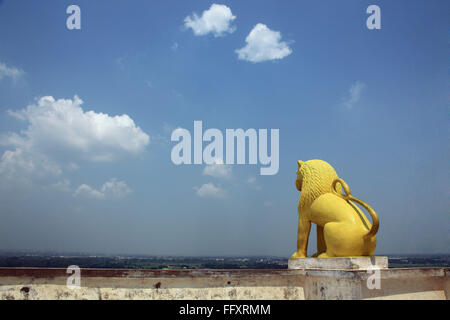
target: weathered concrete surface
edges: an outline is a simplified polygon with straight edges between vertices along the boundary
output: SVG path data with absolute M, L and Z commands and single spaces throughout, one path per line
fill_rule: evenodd
M 383 299 L 394 300 L 399 299 L 414 300 L 418 299 L 423 300 L 445 300 L 450 298 L 450 292 L 448 291 L 449 275 L 450 268 L 412 268 L 408 269 L 379 269 L 380 285 L 379 289 L 369 289 L 368 283 L 375 275 L 374 271 L 352 270 L 332 270 L 328 271 L 322 270 L 310 270 L 306 271 L 305 289 L 305 299 L 336 299 L 340 300 L 345 299 Z
M 299 299 L 304 300 L 303 278 L 287 270 L 125 270 L 103 269 L 81 269 L 81 289 L 69 289 L 66 285 L 68 275 L 65 269 L 14 268 L 10 269 L 0 269 L 0 299 Z
M 331 258 L 320 258 L 322 259 L 313 258 L 289 259 L 288 264 L 288 269 L 313 269 L 336 270 L 366 270 L 371 268 L 388 269 L 388 257 L 384 256 L 375 256 L 373 257 L 353 257 Z
M 373 274 L 362 270 L 322 270 L 318 269 L 298 270 L 128 270 L 106 269 L 81 269 L 81 289 L 69 289 L 66 285 L 68 275 L 65 269 L 31 268 L 0 268 L 0 299 L 206 299 L 386 299 L 450 299 L 449 268 L 385 269 L 379 270 L 380 282 L 380 289 L 369 290 L 366 283 Z

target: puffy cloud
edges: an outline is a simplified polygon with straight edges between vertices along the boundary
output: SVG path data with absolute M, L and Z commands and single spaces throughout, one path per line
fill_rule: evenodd
M 56 100 L 50 96 L 39 98 L 37 103 L 18 111 L 8 111 L 12 116 L 28 122 L 28 128 L 23 132 L 23 136 L 10 135 L 9 140 L 21 145 L 25 144 L 32 148 L 49 151 L 49 149 L 81 155 L 82 158 L 94 161 L 111 161 L 123 154 L 136 154 L 142 152 L 149 143 L 149 136 L 140 129 L 128 115 L 112 116 L 102 113 L 97 113 L 93 111 L 84 111 L 81 107 L 83 101 L 76 95 L 73 100 L 69 99 L 60 99 Z
M 270 30 L 265 24 L 258 23 L 251 31 L 245 40 L 246 42 L 246 46 L 240 49 L 236 50 L 239 59 L 249 61 L 255 63 L 271 60 L 282 59 L 291 54 L 293 52 L 285 41 L 281 41 L 281 32 Z
M 350 109 L 360 100 L 362 92 L 366 87 L 365 83 L 364 83 L 360 81 L 357 81 L 351 85 L 349 89 L 349 97 L 344 101 L 344 105 L 348 108 Z
M 216 186 L 212 183 L 207 183 L 202 185 L 202 186 L 198 188 L 193 188 L 196 189 L 196 194 L 201 197 L 222 198 L 226 197 L 226 191 L 221 188 L 217 186 Z
M 81 185 L 80 185 L 74 193 L 75 198 L 76 197 L 79 197 L 84 196 L 97 199 L 104 199 L 105 195 L 101 192 L 92 188 L 89 185 L 83 184 Z
M 105 199 L 119 199 L 124 197 L 133 191 L 127 186 L 125 182 L 113 178 L 106 182 L 105 182 L 99 190 L 93 188 L 86 184 L 80 185 L 74 193 L 74 197 L 87 197 L 91 198 L 104 200 Z
M 10 78 L 15 82 L 21 78 L 25 73 L 23 70 L 13 67 L 9 67 L 5 64 L 0 62 L 0 80 L 7 77 Z
M 9 111 L 10 115 L 27 123 L 27 128 L 19 133 L 0 134 L 0 145 L 6 146 L 7 150 L 0 156 L 0 185 L 8 186 L 12 184 L 21 185 L 33 183 L 45 187 L 53 186 L 60 190 L 68 190 L 70 182 L 64 177 L 64 172 L 69 172 L 80 169 L 77 160 L 97 161 L 111 161 L 128 154 L 134 155 L 142 152 L 149 143 L 149 136 L 141 130 L 128 115 L 112 116 L 92 111 L 84 111 L 81 107 L 82 101 L 76 95 L 74 99 L 62 99 L 56 100 L 51 96 L 40 98 L 36 103 L 18 111 Z M 106 183 L 104 193 L 114 191 L 115 182 L 110 189 Z
M 214 161 L 215 163 L 210 165 L 206 165 L 203 171 L 203 175 L 207 175 L 219 178 L 230 178 L 231 176 L 232 170 L 231 166 L 227 165 L 225 165 L 221 159 L 215 159 Z
M 230 8 L 224 5 L 212 4 L 208 10 L 203 11 L 201 18 L 195 13 L 192 14 L 192 16 L 187 16 L 184 21 L 185 28 L 191 28 L 196 36 L 200 36 L 208 34 L 213 33 L 215 37 L 219 37 L 224 35 L 226 33 L 233 33 L 236 29 L 236 27 L 231 25 L 231 24 L 236 17 L 232 13 Z
M 121 181 L 118 181 L 114 178 L 108 181 L 102 186 L 101 191 L 101 192 L 107 196 L 113 197 L 116 198 L 121 198 L 127 195 L 133 191 L 127 186 L 125 182 Z
M 14 150 L 6 150 L 0 158 L 0 185 L 8 187 L 12 183 L 25 185 L 29 185 L 31 181 L 39 181 L 39 183 L 53 183 L 60 178 L 62 171 L 60 165 L 50 159 L 44 154 L 33 152 L 27 149 L 17 148 Z

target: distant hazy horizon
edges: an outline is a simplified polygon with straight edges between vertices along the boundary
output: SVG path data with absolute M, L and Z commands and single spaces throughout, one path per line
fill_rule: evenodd
M 261 254 L 241 255 L 195 255 L 171 255 L 144 253 L 120 253 L 82 252 L 64 252 L 60 251 L 56 252 L 48 251 L 19 250 L 0 250 L 0 256 L 7 254 L 11 255 L 28 254 L 43 255 L 41 256 L 51 255 L 74 256 L 74 257 L 81 256 L 94 255 L 110 257 L 126 256 L 143 257 L 159 257 L 190 258 L 197 258 L 201 257 L 216 258 L 226 257 L 243 258 L 266 257 L 281 258 L 286 258 L 286 262 L 290 256 L 282 256 Z M 450 253 L 384 253 L 380 253 L 376 256 L 450 256 Z

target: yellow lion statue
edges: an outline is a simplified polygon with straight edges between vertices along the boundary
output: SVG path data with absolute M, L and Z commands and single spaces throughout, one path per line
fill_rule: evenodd
M 311 160 L 304 162 L 298 160 L 298 166 L 296 184 L 297 189 L 301 191 L 298 209 L 299 216 L 297 246 L 297 250 L 290 259 L 306 258 L 311 222 L 315 223 L 317 227 L 317 252 L 311 257 L 323 258 L 361 256 L 372 256 L 376 246 L 376 235 L 379 225 L 378 216 L 372 208 L 360 200 L 352 196 L 349 187 L 343 180 L 339 178 L 332 166 L 321 160 Z M 359 204 L 369 212 L 373 221 L 372 225 L 363 213 L 355 203 Z

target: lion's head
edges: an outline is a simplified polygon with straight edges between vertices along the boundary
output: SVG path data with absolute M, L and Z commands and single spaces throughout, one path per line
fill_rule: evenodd
M 324 161 L 320 160 L 310 160 L 305 162 L 298 160 L 298 166 L 296 184 L 297 189 L 301 192 L 299 204 L 300 209 L 310 206 L 314 200 L 323 194 L 332 192 L 332 182 L 339 177 L 331 165 Z M 339 189 L 338 184 L 335 188 Z M 337 192 L 341 193 L 342 189 Z

